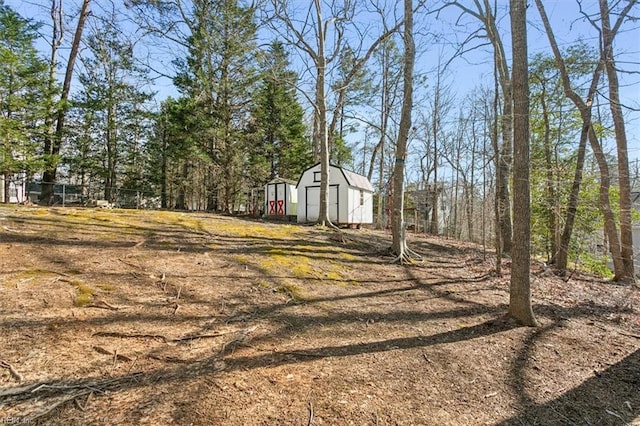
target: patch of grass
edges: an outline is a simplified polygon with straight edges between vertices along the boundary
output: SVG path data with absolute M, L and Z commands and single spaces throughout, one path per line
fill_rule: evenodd
M 85 306 L 90 303 L 94 293 L 93 289 L 87 285 L 80 281 L 72 281 L 71 284 L 77 288 L 77 294 L 74 300 L 74 306 L 81 307 Z
M 241 265 L 251 266 L 251 263 L 249 257 L 245 255 L 236 255 L 232 257 Z
M 301 279 L 310 278 L 317 278 L 318 276 L 308 257 L 274 248 L 269 250 L 266 258 L 262 258 L 259 262 L 260 268 L 269 273 L 275 273 L 282 274 L 287 272 L 291 273 L 293 277 Z
M 234 221 L 225 222 L 220 221 L 214 223 L 212 226 L 212 231 L 216 233 L 229 235 L 244 238 L 278 239 L 288 239 L 293 237 L 296 232 L 296 228 L 291 225 L 277 225 L 269 226 L 257 223 Z
M 336 281 L 340 281 L 343 280 L 343 276 L 339 273 L 335 271 L 329 271 L 325 273 L 325 279 Z
M 37 268 L 34 269 L 24 270 L 16 273 L 9 279 L 4 283 L 6 287 L 11 287 L 20 283 L 30 283 L 31 285 L 35 285 L 40 284 L 44 282 L 43 280 L 48 278 L 49 279 L 58 275 L 57 273 Z
M 340 258 L 344 260 L 350 261 L 354 261 L 357 259 L 356 256 L 350 253 L 345 252 L 341 252 L 339 255 Z
M 15 278 L 20 279 L 31 278 L 35 278 L 50 275 L 54 275 L 54 273 L 40 269 L 32 269 L 28 270 L 24 270 L 19 272 L 15 275 Z
M 279 293 L 287 294 L 294 302 L 302 302 L 307 299 L 303 292 L 303 290 L 298 286 L 294 284 L 284 284 L 277 287 L 276 290 Z

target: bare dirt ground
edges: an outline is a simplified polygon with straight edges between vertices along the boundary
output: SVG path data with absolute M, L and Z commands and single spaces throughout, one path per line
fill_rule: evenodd
M 391 264 L 385 250 L 391 241 L 388 233 L 348 229 L 344 244 L 329 230 L 192 213 L 0 206 L 0 424 L 302 425 L 609 425 L 640 424 L 640 290 L 631 286 L 621 286 L 576 273 L 566 282 L 534 264 L 531 287 L 540 328 L 521 327 L 505 318 L 508 301 L 508 261 L 503 276 L 495 276 L 490 254 L 485 258 L 481 247 L 433 237 L 409 235 L 410 246 L 426 258 L 423 264 L 408 266 Z

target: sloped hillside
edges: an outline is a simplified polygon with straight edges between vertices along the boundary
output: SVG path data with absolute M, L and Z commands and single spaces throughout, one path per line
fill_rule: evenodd
M 534 264 L 532 289 L 540 328 L 522 328 L 505 318 L 509 277 L 492 275 L 492 256 L 476 246 L 433 237 L 409 235 L 411 247 L 424 256 L 424 264 L 402 266 L 388 263 L 389 234 L 367 230 L 345 230 L 344 243 L 327 229 L 247 220 L 199 213 L 19 207 L 0 206 L 0 421 L 48 424 L 321 425 L 640 424 L 640 291 L 635 287 L 619 286 L 590 277 L 574 275 L 566 282 Z

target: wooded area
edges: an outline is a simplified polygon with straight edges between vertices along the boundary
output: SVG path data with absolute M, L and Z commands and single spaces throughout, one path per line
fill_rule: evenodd
M 637 0 L 560 1 L 422 0 L 385 1 L 291 0 L 46 0 L 46 4 L 0 0 L 0 357 L 0 423 L 85 424 L 425 424 L 632 424 L 640 419 L 640 290 L 635 284 L 634 223 L 640 204 L 637 127 L 639 74 Z M 292 218 L 321 226 L 291 225 Z
M 474 1 L 346 2 L 315 0 L 308 5 L 280 0 L 210 2 L 194 0 L 104 2 L 51 0 L 45 6 L 0 4 L 0 170 L 3 202 L 22 202 L 29 197 L 46 206 L 61 202 L 55 185 L 67 185 L 77 193 L 76 202 L 103 199 L 113 204 L 141 207 L 248 214 L 256 211 L 265 184 L 275 177 L 296 180 L 309 165 L 321 163 L 320 222 L 328 224 L 328 166 L 332 163 L 365 174 L 377 187 L 375 227 L 393 229 L 398 240 L 410 229 L 494 246 L 498 257 L 512 256 L 516 244 L 525 244 L 533 257 L 554 265 L 562 274 L 575 267 L 609 276 L 609 258 L 615 281 L 634 281 L 633 222 L 636 168 L 630 168 L 628 120 L 637 120 L 638 105 L 627 104 L 624 92 L 638 89 L 632 77 L 640 64 L 619 40 L 637 31 L 637 1 L 600 1 L 596 7 L 578 2 L 576 16 L 566 17 L 572 26 L 588 28 L 590 36 L 559 42 L 542 0 L 523 14 L 549 42 L 531 54 L 527 49 L 527 26 L 515 28 L 517 3 Z M 462 93 L 450 76 L 458 65 L 480 58 L 494 64 L 484 83 Z M 411 261 L 411 250 L 395 238 L 393 247 L 400 260 Z M 157 88 L 159 80 L 172 83 L 169 90 Z M 516 210 L 531 204 L 524 216 Z

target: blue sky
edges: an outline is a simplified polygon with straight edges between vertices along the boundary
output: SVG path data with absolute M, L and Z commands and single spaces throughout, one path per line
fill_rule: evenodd
M 616 59 L 619 67 L 637 74 L 620 74 L 622 103 L 632 108 L 625 109 L 630 158 L 640 158 L 640 31 L 637 24 L 629 23 L 623 27 L 616 40 Z M 580 15 L 577 2 L 573 0 L 543 0 L 560 47 L 567 47 L 579 40 L 597 45 L 597 31 Z M 468 54 L 464 59 L 456 59 L 450 66 L 451 75 L 447 80 L 455 89 L 460 100 L 467 94 L 481 85 L 490 85 L 493 80 L 491 58 L 491 51 L 486 47 Z M 446 58 L 453 48 L 449 43 L 456 39 L 465 38 L 465 28 L 452 26 L 459 14 L 456 8 L 444 11 L 437 20 L 434 15 L 420 18 L 415 23 L 416 28 L 427 28 L 432 32 L 445 34 L 440 39 L 443 44 L 433 43 L 417 58 L 416 70 L 433 70 L 437 63 L 438 51 Z M 528 9 L 529 31 L 529 54 L 550 52 L 548 41 L 542 28 L 535 4 L 531 1 Z M 5 0 L 5 3 L 24 16 L 48 23 L 48 8 L 51 4 L 46 0 Z M 500 19 L 506 53 L 510 55 L 508 28 L 509 23 L 507 15 L 508 0 L 498 0 L 498 9 L 496 14 Z M 158 79 L 154 88 L 162 98 L 176 93 L 168 79 Z M 111 7 L 113 3 L 118 10 L 124 11 L 121 0 L 93 0 L 93 8 Z M 597 12 L 598 4 L 596 0 L 582 0 L 586 13 Z M 67 0 L 64 5 L 67 12 L 78 10 L 79 0 Z M 166 56 L 166 51 L 155 55 L 159 65 L 170 63 L 172 58 Z M 461 19 L 471 28 L 478 27 L 473 20 Z M 473 8 L 471 0 L 460 0 L 467 5 Z M 47 36 L 48 30 L 46 26 L 42 31 Z M 47 45 L 43 42 L 41 45 L 44 51 Z

